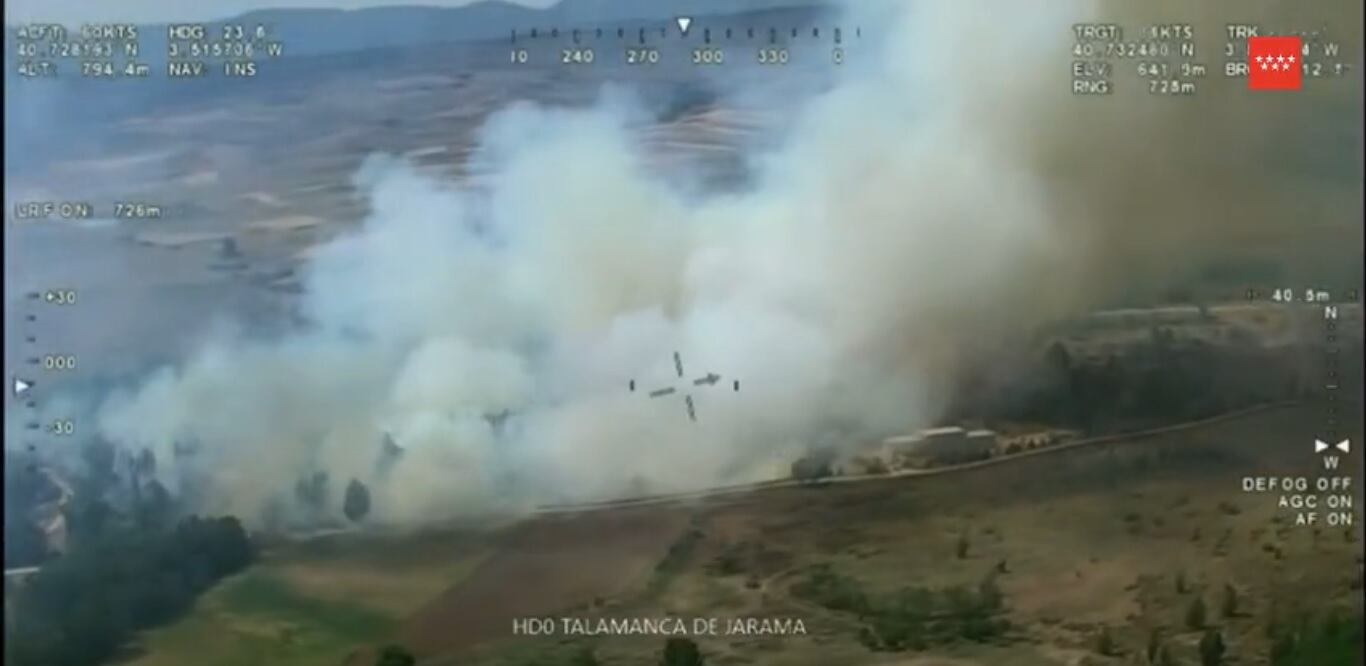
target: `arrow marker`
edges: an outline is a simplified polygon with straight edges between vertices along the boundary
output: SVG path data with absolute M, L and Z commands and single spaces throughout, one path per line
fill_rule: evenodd
M 1320 453 L 1324 451 L 1329 448 L 1329 445 L 1321 440 L 1315 439 L 1314 445 L 1314 449 L 1316 453 Z
M 33 384 L 34 383 L 17 377 L 13 379 L 13 395 L 18 396 L 32 388 Z
M 694 385 L 700 386 L 703 385 L 713 385 L 720 380 L 720 376 L 715 373 L 710 373 L 704 377 L 694 380 Z
M 682 34 L 686 35 L 692 22 L 692 18 L 680 16 L 676 18 L 676 22 Z
M 1350 439 L 1344 439 L 1336 444 L 1335 448 L 1344 453 L 1350 453 Z

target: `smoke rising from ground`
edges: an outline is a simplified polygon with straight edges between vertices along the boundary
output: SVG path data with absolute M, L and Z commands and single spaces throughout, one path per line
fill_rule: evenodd
M 491 174 L 478 191 L 432 179 L 393 157 L 371 156 L 354 177 L 372 209 L 362 229 L 320 249 L 308 269 L 305 309 L 312 324 L 283 339 L 264 342 L 226 334 L 181 366 L 155 373 L 134 390 L 112 396 L 99 411 L 101 434 L 124 448 L 150 448 L 168 462 L 174 442 L 194 440 L 202 447 L 170 480 L 209 509 L 253 518 L 312 470 L 371 482 L 377 520 L 423 521 L 552 501 L 687 489 L 771 477 L 812 446 L 845 444 L 932 423 L 945 407 L 961 366 L 986 346 L 1101 301 L 1129 284 L 1184 270 L 1237 229 L 1275 228 L 1289 217 L 1326 223 L 1357 212 L 1349 189 L 1252 156 L 1296 153 L 1310 139 L 1290 121 L 1329 102 L 1310 94 L 1253 108 L 1239 81 L 1208 80 L 1208 91 L 1190 100 L 1150 99 L 1140 90 L 1099 100 L 1068 95 L 1073 23 L 1164 18 L 1161 8 L 1079 2 L 1011 7 L 982 1 L 857 5 L 872 49 L 828 92 L 803 100 L 773 100 L 796 119 L 779 148 L 753 157 L 754 184 L 742 192 L 699 196 L 644 168 L 631 128 L 641 113 L 626 95 L 610 95 L 590 111 L 514 105 L 488 120 L 476 161 Z M 680 397 L 647 399 L 642 392 L 674 382 L 673 351 L 680 351 L 690 379 L 714 370 L 724 381 L 694 390 L 700 420 L 689 422 Z M 404 452 L 385 472 L 377 462 L 385 432 Z M 1301 200 L 1310 185 L 1324 196 L 1308 211 Z M 1182 11 L 1219 15 L 1213 8 L 1165 2 Z M 1249 22 L 1260 17 L 1246 2 L 1235 4 Z

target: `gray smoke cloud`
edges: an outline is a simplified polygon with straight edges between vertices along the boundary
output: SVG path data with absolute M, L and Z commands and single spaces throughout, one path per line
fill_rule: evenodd
M 106 400 L 97 418 L 103 436 L 125 448 L 149 448 L 168 461 L 175 441 L 197 441 L 202 452 L 173 480 L 205 506 L 252 519 L 311 469 L 370 481 L 377 520 L 410 523 L 558 501 L 688 489 L 772 477 L 813 445 L 850 443 L 932 423 L 945 407 L 963 365 L 994 344 L 1103 301 L 1123 289 L 1187 270 L 1231 240 L 1293 223 L 1325 227 L 1360 218 L 1351 185 L 1299 171 L 1285 161 L 1325 132 L 1295 122 L 1310 114 L 1351 136 L 1360 92 L 1251 98 L 1236 80 L 1207 80 L 1208 91 L 1186 100 L 1158 99 L 1138 90 L 1102 99 L 1070 96 L 1071 25 L 1089 20 L 1195 20 L 1211 45 L 1220 25 L 1210 4 L 1072 2 L 1017 7 L 985 2 L 868 3 L 851 8 L 869 35 L 869 52 L 826 93 L 772 102 L 792 111 L 777 147 L 752 156 L 753 183 L 738 193 L 687 194 L 645 167 L 632 128 L 642 112 L 621 94 L 585 111 L 513 105 L 487 120 L 476 161 L 488 175 L 475 190 L 422 174 L 398 158 L 373 155 L 354 176 L 371 209 L 362 229 L 319 248 L 308 268 L 304 305 L 311 325 L 281 339 L 263 341 L 225 334 L 192 358 Z M 716 386 L 693 390 L 700 420 L 688 421 L 680 396 L 648 400 L 642 392 L 674 382 L 673 351 L 679 351 L 691 378 L 713 370 L 724 377 Z M 1249 21 L 1275 17 L 1252 3 L 1215 3 Z M 377 461 L 387 432 L 403 453 L 381 475 Z M 1310 8 L 1338 18 L 1361 10 L 1343 1 Z M 1355 146 L 1319 141 L 1318 154 L 1334 160 Z

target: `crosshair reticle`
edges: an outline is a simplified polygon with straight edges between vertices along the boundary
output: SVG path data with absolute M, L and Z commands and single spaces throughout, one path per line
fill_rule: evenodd
M 721 380 L 721 376 L 714 372 L 710 372 L 703 376 L 692 380 L 690 385 L 694 387 L 708 386 L 713 387 Z M 657 398 L 672 395 L 679 392 L 679 386 L 670 386 L 649 391 L 648 397 Z M 695 422 L 697 418 L 693 396 L 689 393 L 684 393 L 684 403 L 689 419 Z M 677 378 L 683 380 L 684 376 L 684 370 L 680 353 L 676 351 L 672 354 Z M 738 392 L 740 387 L 739 379 L 732 381 L 733 390 Z M 629 390 L 633 393 L 636 389 L 636 381 L 632 379 L 629 383 Z M 681 381 L 682 388 L 686 390 L 689 385 L 685 380 Z

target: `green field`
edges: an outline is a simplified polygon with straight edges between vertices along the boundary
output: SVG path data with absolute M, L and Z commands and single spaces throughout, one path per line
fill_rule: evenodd
M 437 592 L 457 583 L 485 558 L 485 553 L 449 535 L 420 537 L 407 541 L 328 538 L 315 542 L 267 549 L 261 563 L 213 588 L 197 602 L 194 611 L 177 623 L 146 633 L 125 663 L 131 666 L 241 666 L 247 664 L 291 666 L 338 666 L 358 649 L 386 641 L 403 620 Z

